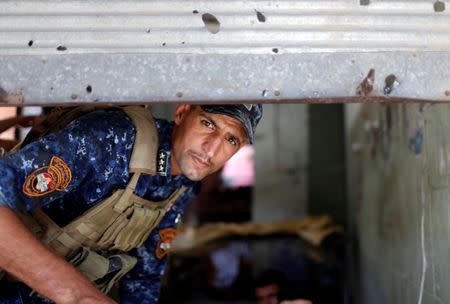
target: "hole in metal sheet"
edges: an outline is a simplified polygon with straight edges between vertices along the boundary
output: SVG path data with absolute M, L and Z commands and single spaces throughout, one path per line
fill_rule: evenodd
M 445 3 L 441 1 L 436 1 L 434 4 L 434 11 L 437 12 L 441 12 L 445 11 Z
M 198 14 L 199 13 L 198 10 L 193 10 L 192 14 L 193 13 L 194 14 Z
M 395 87 L 399 85 L 399 81 L 398 83 L 396 76 L 393 74 L 391 74 L 387 76 L 385 80 L 384 94 L 387 95 L 388 95 L 393 91 Z
M 166 43 L 164 42 L 163 41 L 162 46 L 166 46 Z
M 91 93 L 92 91 L 92 86 L 90 85 L 89 84 L 86 88 L 87 93 Z
M 74 94 L 72 94 L 71 97 L 72 100 L 74 100 L 78 98 L 78 95 Z
M 213 15 L 208 13 L 206 13 L 202 15 L 202 19 L 204 23 L 206 28 L 210 33 L 215 34 L 219 32 L 220 28 L 220 23 L 217 18 Z
M 274 48 L 273 47 L 272 52 L 277 53 L 278 53 L 279 49 L 278 51 L 278 48 Z
M 181 98 L 183 97 L 183 93 L 181 92 L 177 92 L 176 95 L 176 97 Z
M 265 22 L 266 20 L 266 18 L 264 14 L 260 12 L 255 10 L 256 14 L 257 14 L 257 18 L 259 22 Z
M 52 87 L 50 87 L 50 90 L 53 91 L 55 89 Z
M 64 46 L 60 46 L 62 45 L 58 46 L 57 49 L 56 47 L 57 51 L 65 51 L 68 49 Z
M 269 91 L 267 90 L 263 90 L 262 93 L 262 97 L 268 97 L 269 95 Z
M 360 5 L 365 6 L 369 5 L 370 4 L 370 0 L 360 0 Z
M 146 33 L 150 33 L 151 31 L 151 29 L 147 29 L 146 32 Z
M 31 47 L 33 44 L 33 40 L 31 40 L 28 42 L 28 46 Z
M 282 93 L 278 90 L 274 90 L 274 96 L 280 96 L 281 94 Z
M 182 43 L 181 41 L 181 44 L 185 44 L 184 40 Z

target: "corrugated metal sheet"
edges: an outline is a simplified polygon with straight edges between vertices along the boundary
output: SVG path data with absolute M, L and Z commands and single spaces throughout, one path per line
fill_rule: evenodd
M 44 1 L 0 1 L 0 86 L 5 91 L 3 99 L 15 103 L 107 101 L 124 101 L 129 102 L 227 100 L 247 99 L 258 100 L 291 99 L 314 97 L 343 97 L 354 96 L 355 87 L 350 87 L 363 79 L 370 68 L 375 68 L 378 78 L 373 95 L 383 91 L 385 73 L 396 73 L 402 85 L 392 96 L 446 100 L 450 98 L 444 94 L 450 81 L 446 66 L 450 65 L 450 4 L 443 1 L 378 1 L 374 0 L 296 1 L 149 1 L 140 0 L 89 1 L 48 0 Z M 208 30 L 210 20 L 217 21 L 215 30 Z M 90 93 L 84 90 L 88 84 L 94 89 Z

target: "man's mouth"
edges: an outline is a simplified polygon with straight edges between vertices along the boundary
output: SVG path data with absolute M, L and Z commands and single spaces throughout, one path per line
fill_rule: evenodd
M 198 168 L 203 169 L 209 167 L 209 163 L 206 161 L 205 161 L 200 157 L 192 153 L 191 152 L 191 156 L 194 163 Z

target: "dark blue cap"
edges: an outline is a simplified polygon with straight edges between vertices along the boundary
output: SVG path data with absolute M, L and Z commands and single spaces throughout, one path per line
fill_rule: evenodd
M 258 123 L 262 117 L 263 112 L 262 105 L 258 104 L 237 104 L 233 105 L 201 105 L 201 107 L 204 111 L 209 113 L 226 115 L 236 119 L 241 122 L 247 134 L 249 143 L 253 145 L 254 139 L 254 134 L 256 127 Z

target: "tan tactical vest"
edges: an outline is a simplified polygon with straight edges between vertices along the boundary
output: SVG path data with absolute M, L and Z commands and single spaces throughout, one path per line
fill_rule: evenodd
M 176 190 L 168 199 L 158 202 L 149 201 L 134 194 L 134 190 L 141 174 L 155 175 L 158 144 L 158 135 L 155 124 L 150 112 L 140 107 L 126 107 L 122 110 L 131 118 L 136 130 L 135 142 L 129 165 L 129 171 L 132 176 L 125 189 L 118 189 L 109 197 L 103 200 L 64 227 L 60 227 L 40 209 L 33 211 L 31 215 L 20 215 L 23 221 L 52 251 L 70 261 L 106 294 L 114 284 L 136 264 L 137 259 L 124 253 L 134 248 L 140 247 L 152 231 L 160 222 L 165 214 L 185 190 L 185 188 Z

